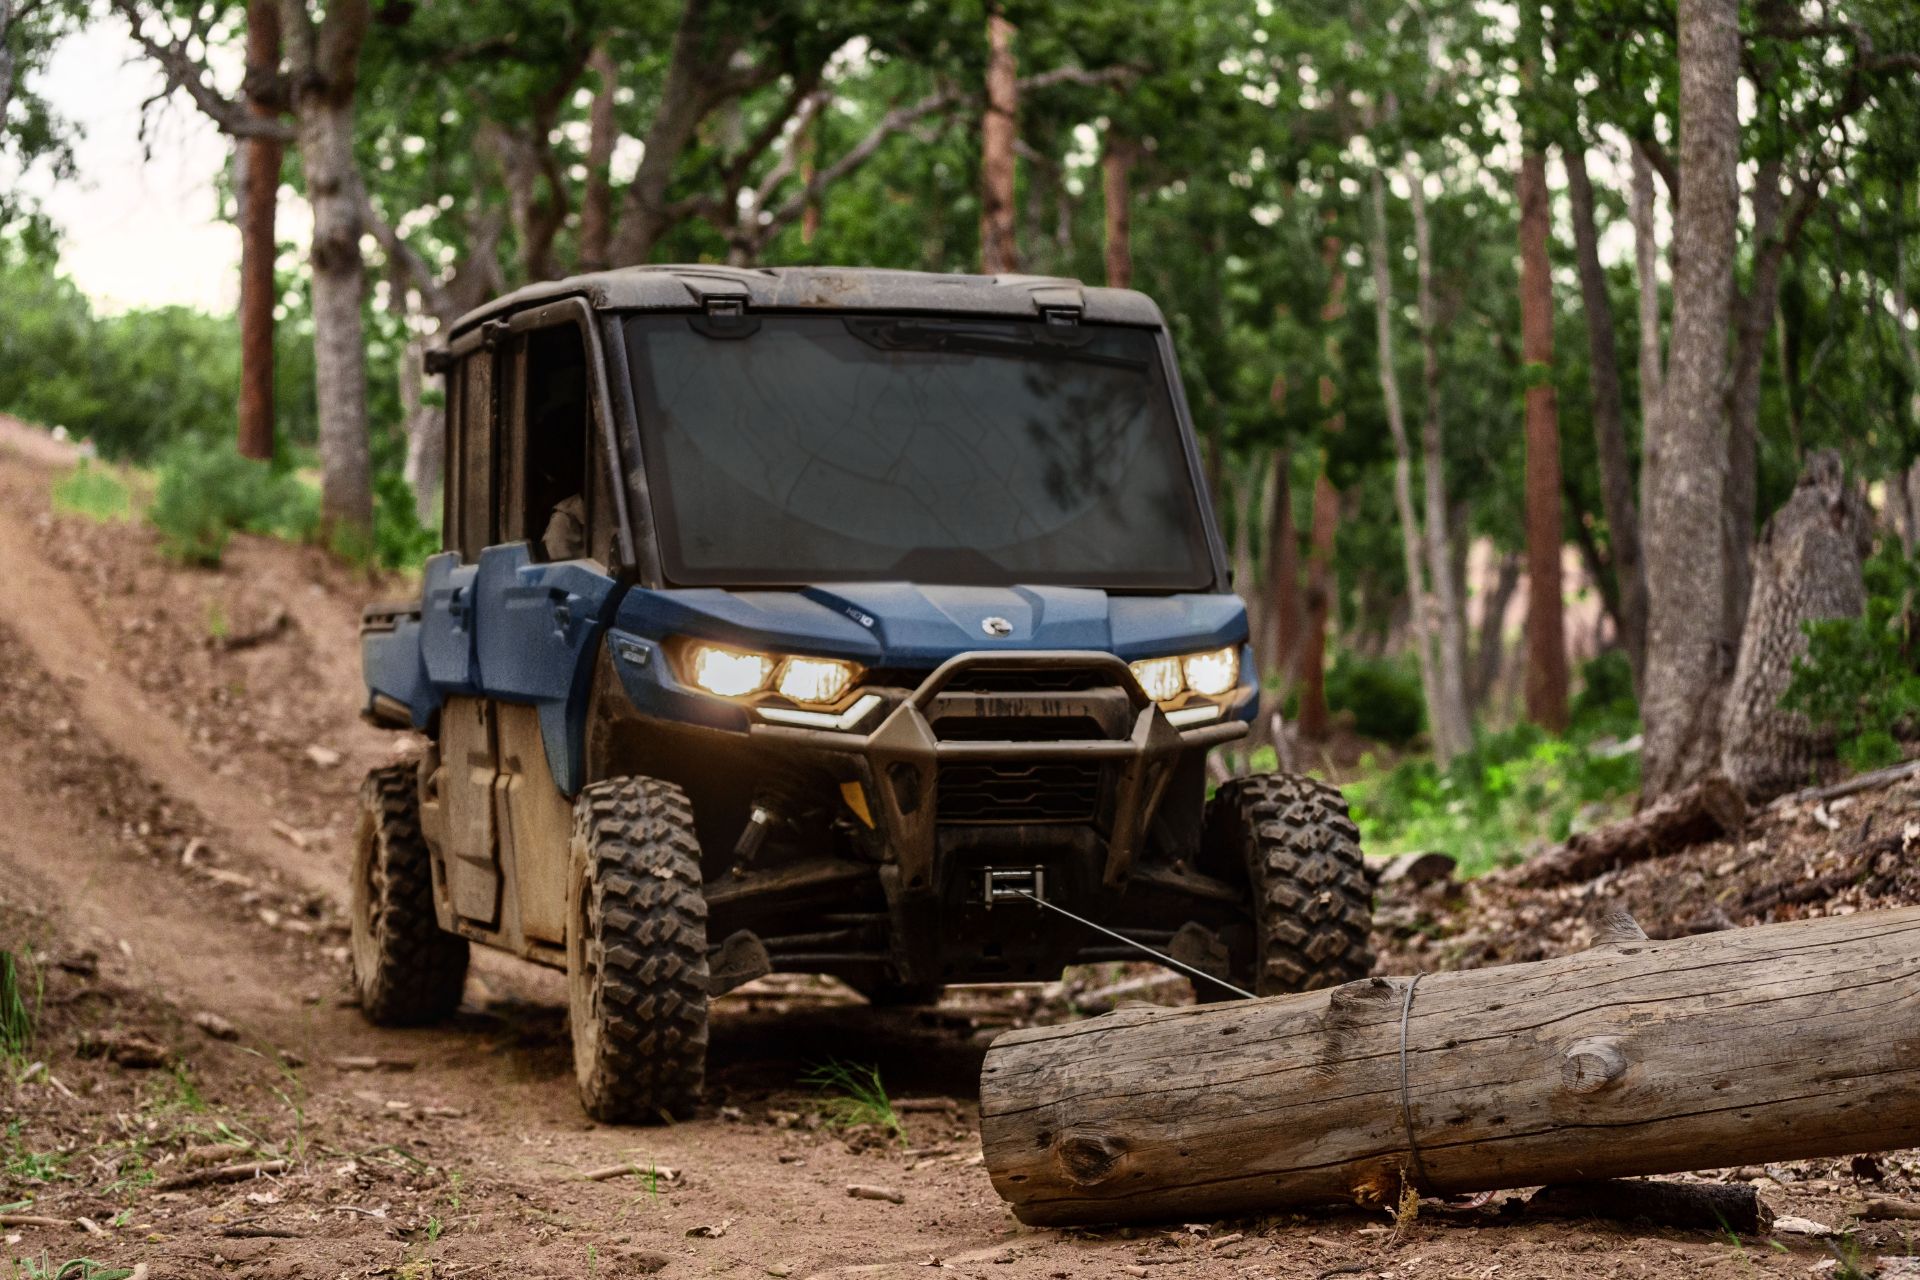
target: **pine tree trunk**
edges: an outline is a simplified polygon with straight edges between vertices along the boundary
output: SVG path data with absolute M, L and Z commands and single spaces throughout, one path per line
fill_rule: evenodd
M 1737 647 L 1744 628 L 1751 586 L 1757 500 L 1758 417 L 1766 340 L 1773 327 L 1782 257 L 1778 240 L 1782 232 L 1781 164 L 1776 158 L 1758 164 L 1753 192 L 1753 277 L 1747 294 L 1735 297 L 1732 384 L 1727 399 L 1728 425 L 1728 460 L 1723 525 L 1727 569 L 1723 603 L 1722 631 L 1729 645 Z
M 1526 371 L 1525 414 L 1526 448 L 1525 483 L 1528 578 L 1526 710 L 1529 720 L 1552 732 L 1563 732 L 1567 725 L 1569 681 L 1564 636 L 1564 612 L 1561 567 L 1561 483 L 1556 393 L 1553 383 L 1553 312 L 1549 255 L 1550 221 L 1544 153 L 1529 149 L 1523 156 L 1519 179 L 1521 282 L 1522 357 Z
M 1415 231 L 1423 374 L 1422 469 L 1425 513 L 1424 546 L 1432 593 L 1435 686 L 1433 703 L 1436 714 L 1435 740 L 1447 739 L 1447 758 L 1471 748 L 1473 731 L 1464 685 L 1466 664 L 1464 618 L 1454 567 L 1449 505 L 1446 498 L 1439 356 L 1437 347 L 1439 320 L 1433 289 L 1431 233 L 1421 172 L 1410 174 Z
M 1639 337 L 1638 355 L 1643 441 L 1652 439 L 1659 434 L 1652 423 L 1661 402 L 1665 377 L 1661 325 L 1662 314 L 1660 286 L 1657 272 L 1658 248 L 1655 220 L 1655 193 L 1653 169 L 1639 144 L 1632 146 L 1630 219 L 1634 230 Z
M 986 74 L 986 105 L 982 121 L 981 270 L 990 275 L 1019 271 L 1015 224 L 1016 209 L 1017 67 L 1013 46 L 1015 26 L 995 7 L 988 17 L 989 53 Z
M 1648 659 L 1644 697 L 1643 803 L 1698 780 L 1719 763 L 1719 711 L 1729 656 L 1719 605 L 1726 593 L 1725 549 L 1721 523 L 1726 484 L 1725 380 L 1738 200 L 1740 39 L 1737 0 L 1680 0 L 1679 197 L 1675 219 L 1673 331 L 1661 410 L 1650 423 L 1642 480 L 1649 595 Z
M 1645 658 L 1646 584 L 1634 483 L 1624 423 L 1622 387 L 1614 336 L 1615 322 L 1605 271 L 1600 262 L 1594 197 L 1582 145 L 1571 145 L 1564 152 L 1578 266 L 1588 336 L 1593 425 L 1610 555 L 1617 596 L 1616 625 L 1631 667 L 1636 690 L 1642 687 Z
M 260 460 L 272 459 L 275 443 L 275 402 L 276 206 L 283 159 L 283 145 L 276 139 L 261 137 L 240 141 L 239 224 L 241 244 L 239 316 L 241 333 L 241 369 L 238 408 L 238 450 L 242 456 Z M 278 71 L 280 56 L 280 18 L 278 0 L 250 0 L 247 10 L 246 95 L 249 114 L 267 120 L 278 114 L 278 107 L 268 99 L 266 87 Z
M 1300 688 L 1296 728 L 1304 740 L 1325 741 L 1331 734 L 1330 714 L 1325 694 L 1326 641 L 1336 586 L 1333 558 L 1339 520 L 1340 495 L 1327 476 L 1323 458 L 1322 468 L 1316 479 L 1312 507 L 1312 523 L 1305 598 L 1306 623 L 1299 654 Z
M 1497 685 L 1504 662 L 1505 650 L 1504 619 L 1520 580 L 1523 560 L 1518 553 L 1509 552 L 1502 555 L 1496 574 L 1495 586 L 1485 599 L 1475 651 L 1475 662 L 1469 700 L 1476 709 L 1483 708 Z
M 1296 675 L 1304 612 L 1300 580 L 1300 563 L 1297 531 L 1293 517 L 1291 487 L 1291 450 L 1285 447 L 1275 449 L 1268 491 L 1268 516 L 1266 540 L 1267 574 L 1262 641 L 1256 648 L 1263 661 L 1263 670 L 1278 673 L 1283 691 L 1291 687 Z
M 1105 276 L 1108 287 L 1131 288 L 1133 267 L 1131 247 L 1131 207 L 1130 178 L 1137 144 L 1117 133 L 1110 125 L 1102 157 L 1102 171 L 1105 227 Z

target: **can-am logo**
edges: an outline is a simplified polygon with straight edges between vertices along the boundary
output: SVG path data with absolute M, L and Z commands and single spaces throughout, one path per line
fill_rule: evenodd
M 981 625 L 982 630 L 988 637 L 1003 638 L 1010 635 L 1013 629 L 1012 625 L 1007 619 L 997 616 L 991 616 L 982 620 Z

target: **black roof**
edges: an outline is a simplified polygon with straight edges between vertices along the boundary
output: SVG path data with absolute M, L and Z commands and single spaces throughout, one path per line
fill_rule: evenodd
M 455 323 L 454 333 L 525 307 L 577 296 L 600 309 L 685 310 L 705 305 L 712 298 L 737 297 L 750 309 L 817 309 L 1033 317 L 1052 309 L 1076 310 L 1089 321 L 1161 326 L 1164 322 L 1157 306 L 1143 294 L 1129 290 L 1085 286 L 1075 279 L 1015 274 L 988 276 L 840 267 L 743 268 L 699 264 L 636 266 L 531 284 L 477 308 Z

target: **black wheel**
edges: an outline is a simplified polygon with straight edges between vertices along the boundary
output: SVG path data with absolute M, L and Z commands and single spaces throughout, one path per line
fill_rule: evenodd
M 1252 892 L 1254 916 L 1251 944 L 1234 949 L 1234 982 L 1263 996 L 1327 988 L 1370 976 L 1374 962 L 1371 946 L 1372 893 L 1363 863 L 1358 832 L 1336 787 L 1298 775 L 1266 774 L 1233 779 L 1220 787 L 1207 808 L 1204 839 L 1209 861 L 1219 867 L 1244 866 Z M 1202 999 L 1220 998 L 1217 990 L 1195 992 Z
M 701 1092 L 708 1040 L 706 913 L 691 803 L 678 786 L 647 778 L 626 778 L 590 785 L 576 799 L 570 863 L 567 963 L 574 1062 L 584 1109 L 595 1119 L 614 1124 L 690 1116 Z
M 909 983 L 881 980 L 853 984 L 856 990 L 874 1007 L 885 1008 L 931 1006 L 938 1003 L 945 991 L 945 984 L 931 982 Z
M 386 1026 L 425 1025 L 448 1017 L 460 1004 L 469 957 L 468 941 L 439 928 L 434 907 L 430 855 L 419 826 L 416 766 L 398 763 L 369 772 L 361 790 L 351 886 L 350 952 L 353 981 L 362 1011 L 374 1024 Z

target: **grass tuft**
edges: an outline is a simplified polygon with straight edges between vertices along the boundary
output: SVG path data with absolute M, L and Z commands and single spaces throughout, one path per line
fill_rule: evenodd
M 43 979 L 36 966 L 29 974 L 24 974 L 13 952 L 0 949 L 0 1057 L 11 1063 L 22 1062 L 34 1043 L 37 1018 L 43 992 Z
M 905 1141 L 904 1128 L 890 1101 L 877 1068 L 830 1060 L 810 1069 L 802 1078 L 802 1082 L 814 1087 L 821 1095 L 820 1106 L 829 1123 L 842 1127 L 870 1125 L 890 1133 L 898 1140 Z
M 55 482 L 51 499 L 56 510 L 104 522 L 129 520 L 134 514 L 134 502 L 131 488 L 122 477 L 110 468 L 84 458 L 73 470 Z

